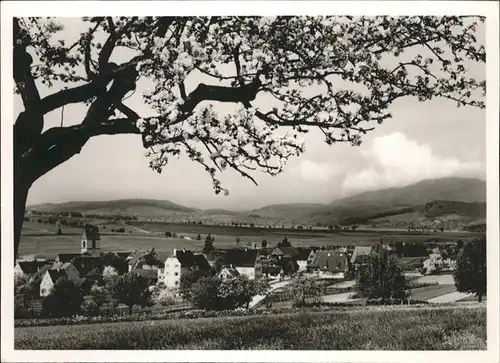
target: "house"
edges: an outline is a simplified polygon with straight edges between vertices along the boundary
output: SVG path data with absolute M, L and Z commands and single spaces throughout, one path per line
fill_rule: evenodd
M 179 251 L 174 248 L 172 256 L 168 257 L 165 262 L 164 277 L 165 286 L 168 288 L 178 288 L 180 285 L 181 276 L 190 270 L 197 269 L 209 272 L 211 267 L 203 254 L 194 254 L 193 252 L 184 250 Z
M 272 255 L 278 258 L 279 260 L 284 259 L 290 260 L 298 264 L 298 271 L 306 271 L 309 259 L 313 250 L 309 248 L 285 247 L 276 247 L 273 251 Z
M 17 277 L 24 277 L 28 278 L 33 276 L 45 266 L 49 265 L 50 264 L 45 261 L 17 261 L 15 266 L 14 269 L 14 275 Z
M 148 252 L 135 251 L 127 257 L 127 261 L 129 272 L 137 272 L 143 274 L 151 280 L 154 273 L 156 281 L 164 281 L 165 277 L 165 263 L 162 261 L 165 261 L 167 257 L 167 254 L 163 252 L 157 252 L 153 247 L 152 250 Z M 144 270 L 154 271 L 149 273 L 138 272 Z
M 121 256 L 114 252 L 107 252 L 101 254 L 101 258 L 103 262 L 104 267 L 109 266 L 113 267 L 117 272 L 120 275 L 124 274 L 128 272 L 129 272 L 129 267 L 126 261 L 126 258 L 130 253 L 126 256 L 121 255 Z
M 259 276 L 258 272 L 256 277 L 256 272 L 260 271 L 259 264 L 261 262 L 261 258 L 258 250 L 250 249 L 244 248 L 246 249 L 232 249 L 227 251 L 224 260 L 225 265 L 235 268 L 241 275 L 245 275 L 251 280 Z
M 351 257 L 350 262 L 356 268 L 365 263 L 366 263 L 367 260 L 372 251 L 372 247 L 356 246 Z
M 313 261 L 316 254 L 316 251 L 313 249 L 312 248 L 307 259 L 306 264 L 306 268 L 311 265 Z
M 97 257 L 101 255 L 100 246 L 100 236 L 98 227 L 90 224 L 84 224 L 81 239 L 81 254 L 85 254 L 87 253 L 93 256 Z
M 46 271 L 45 275 L 44 275 L 40 284 L 40 296 L 44 297 L 49 295 L 50 294 L 53 287 L 57 280 L 63 277 L 69 278 L 64 270 L 56 270 L 50 269 Z
M 138 269 L 163 269 L 165 260 L 168 256 L 168 254 L 156 251 L 152 247 L 151 251 L 137 250 L 130 254 L 125 259 L 128 265 L 129 272 Z
M 80 273 L 74 265 L 70 262 L 60 263 L 62 262 L 57 262 L 49 269 L 51 270 L 64 271 L 67 277 L 72 280 L 76 280 L 80 277 Z
M 137 256 L 130 260 L 129 267 L 130 265 L 132 270 L 141 269 L 148 269 L 152 270 L 163 269 L 165 260 L 161 260 L 158 255 L 154 248 L 152 250 L 141 255 Z
M 344 278 L 345 274 L 348 270 L 348 261 L 346 253 L 335 251 L 317 251 L 314 258 L 312 262 L 308 267 L 308 270 L 316 272 L 320 274 L 327 275 L 337 278 Z

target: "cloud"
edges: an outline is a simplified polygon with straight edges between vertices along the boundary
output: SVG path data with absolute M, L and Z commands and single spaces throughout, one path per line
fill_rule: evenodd
M 309 160 L 302 160 L 299 164 L 293 171 L 295 175 L 302 180 L 309 183 L 320 184 L 325 184 L 329 182 L 334 176 L 339 174 L 341 170 L 330 163 L 322 162 L 316 162 Z
M 396 132 L 375 138 L 370 148 L 361 151 L 364 158 L 369 162 L 370 166 L 346 177 L 343 183 L 344 190 L 365 190 L 406 185 L 426 179 L 454 176 L 466 176 L 477 175 L 484 171 L 484 165 L 479 161 L 466 162 L 454 157 L 441 157 L 433 154 L 430 145 L 420 144 L 401 133 Z

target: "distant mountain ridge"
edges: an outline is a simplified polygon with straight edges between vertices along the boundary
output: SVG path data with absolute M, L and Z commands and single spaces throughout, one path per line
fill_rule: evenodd
M 335 200 L 329 204 L 333 206 L 342 205 L 351 205 L 372 203 L 378 205 L 387 203 L 393 206 L 403 206 L 420 204 L 436 200 L 449 200 L 467 202 L 486 202 L 486 182 L 480 179 L 470 178 L 448 177 L 449 178 L 431 179 L 425 180 L 402 187 L 396 187 L 362 192 L 349 197 Z
M 119 199 L 121 200 L 99 201 L 75 201 L 63 203 L 47 203 L 34 205 L 26 207 L 29 210 L 35 210 L 45 212 L 70 212 L 93 213 L 137 213 L 141 210 L 147 209 L 159 212 L 164 211 L 187 212 L 195 212 L 199 209 L 182 206 L 171 201 L 148 199 Z
M 467 222 L 486 219 L 486 182 L 478 179 L 453 177 L 427 180 L 406 186 L 364 192 L 348 197 L 336 200 L 328 204 L 310 203 L 294 203 L 269 205 L 246 211 L 233 211 L 225 209 L 203 209 L 187 207 L 169 201 L 148 199 L 127 199 L 107 201 L 84 201 L 55 204 L 50 203 L 28 206 L 28 210 L 56 213 L 61 212 L 78 212 L 90 214 L 128 214 L 142 216 L 155 216 L 192 218 L 206 220 L 238 220 L 242 222 L 271 222 L 278 223 L 285 222 L 295 224 L 367 223 L 371 220 L 377 220 L 391 216 L 391 218 L 408 218 L 408 214 L 428 219 L 435 217 L 450 218 Z

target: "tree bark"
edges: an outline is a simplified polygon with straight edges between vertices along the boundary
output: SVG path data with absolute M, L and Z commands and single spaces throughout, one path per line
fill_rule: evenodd
M 20 242 L 21 232 L 23 224 L 27 197 L 28 196 L 29 186 L 25 185 L 25 183 L 21 182 L 14 184 L 14 262 L 17 256 Z

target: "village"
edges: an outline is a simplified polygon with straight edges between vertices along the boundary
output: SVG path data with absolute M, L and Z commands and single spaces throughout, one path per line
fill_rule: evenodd
M 187 290 L 200 278 L 210 276 L 226 282 L 236 278 L 265 285 L 247 296 L 246 307 L 250 309 L 270 307 L 277 292 L 284 290 L 287 286 L 303 277 L 319 282 L 324 286 L 341 286 L 350 287 L 345 292 L 351 292 L 359 272 L 365 266 L 372 251 L 381 249 L 390 254 L 401 253 L 402 243 L 395 246 L 386 244 L 382 241 L 376 246 L 293 247 L 287 237 L 272 247 L 265 240 L 260 247 L 255 242 L 251 247 L 238 245 L 233 248 L 214 248 L 215 237 L 209 234 L 205 238 L 204 247 L 201 253 L 186 249 L 158 250 L 154 248 L 127 252 L 119 251 L 105 251 L 106 236 L 101 236 L 98 226 L 86 224 L 82 228 L 79 253 L 59 253 L 54 258 L 26 257 L 17 261 L 14 270 L 16 282 L 16 296 L 22 296 L 23 300 L 17 314 L 19 318 L 31 318 L 51 314 L 44 311 L 43 301 L 54 292 L 54 287 L 63 281 L 69 281 L 77 285 L 86 301 L 92 301 L 94 289 L 105 286 L 110 277 L 117 278 L 127 275 L 140 276 L 153 300 L 148 304 L 135 303 L 131 305 L 183 308 L 193 306 L 185 298 L 191 295 Z M 422 263 L 407 265 L 406 276 L 422 276 Z M 439 272 L 453 271 L 454 267 L 452 259 L 437 260 Z M 101 314 L 105 304 L 101 303 L 93 310 L 93 314 Z M 338 295 L 323 296 L 324 301 L 338 301 Z M 429 266 L 432 255 L 426 261 L 429 274 L 436 267 Z M 455 250 L 454 244 L 446 246 L 451 255 Z M 406 253 L 422 253 L 422 251 L 412 251 L 407 244 Z M 355 295 L 345 293 L 339 295 L 348 299 Z M 433 252 L 427 248 L 422 254 Z M 116 307 L 111 314 L 119 313 Z M 30 302 L 26 301 L 26 296 L 31 296 Z M 466 293 L 459 297 L 468 297 Z M 221 306 L 214 309 L 225 309 Z
M 43 297 L 47 296 L 58 279 L 64 277 L 70 280 L 83 279 L 94 282 L 101 278 L 107 267 L 111 267 L 121 274 L 132 272 L 146 278 L 151 286 L 162 282 L 166 288 L 174 290 L 179 288 L 182 277 L 190 270 L 208 271 L 216 267 L 218 276 L 222 278 L 239 275 L 252 280 L 261 278 L 282 279 L 293 273 L 307 272 L 314 273 L 318 276 L 343 279 L 347 273 L 349 264 L 359 263 L 362 257 L 370 253 L 371 247 L 356 247 L 350 254 L 346 248 L 324 251 L 317 249 L 301 247 L 292 247 L 286 238 L 282 244 L 278 243 L 277 247 L 248 247 L 218 250 L 214 249 L 206 253 L 195 253 L 189 250 L 173 249 L 171 253 L 154 251 L 154 248 L 148 251 L 114 252 L 102 252 L 101 247 L 102 240 L 98 227 L 88 224 L 83 227 L 80 253 L 61 253 L 50 259 L 36 257 L 32 260 L 17 260 L 14 271 L 15 277 L 29 279 L 35 274 L 45 270 L 40 286 L 39 296 Z M 208 239 L 214 238 L 208 235 Z

